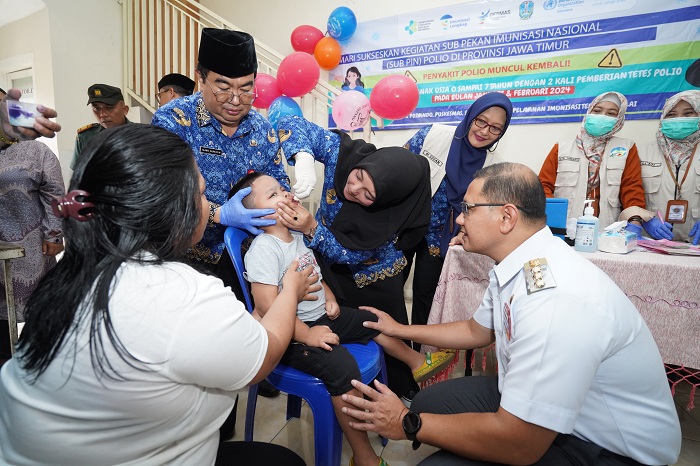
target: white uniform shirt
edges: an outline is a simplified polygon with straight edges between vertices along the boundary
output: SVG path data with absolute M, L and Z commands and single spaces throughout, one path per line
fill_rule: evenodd
M 68 465 L 100 464 L 159 465 L 213 465 L 219 442 L 219 428 L 233 407 L 235 391 L 247 385 L 262 366 L 268 341 L 266 332 L 218 278 L 204 275 L 183 264 L 143 265 L 131 262 L 122 266 L 110 302 L 110 314 L 116 333 L 133 356 L 149 364 L 129 360 L 142 371 L 131 368 L 116 355 L 113 348 L 105 338 L 105 354 L 125 380 L 115 380 L 104 376 L 98 379 L 93 370 L 88 339 L 90 325 L 81 325 L 77 336 L 69 339 L 46 370 L 32 385 L 15 359 L 3 366 L 0 378 L 0 463 Z
M 561 433 L 570 433 L 619 454 L 630 457 L 645 464 L 674 464 L 680 452 L 681 435 L 679 422 L 658 349 L 645 323 L 636 308 L 608 276 L 544 228 L 526 241 L 490 271 L 490 282 L 483 301 L 473 317 L 479 324 L 495 331 L 502 408 L 523 420 Z M 549 267 L 543 277 L 547 286 L 557 285 L 528 294 L 524 264 L 536 258 L 546 258 Z

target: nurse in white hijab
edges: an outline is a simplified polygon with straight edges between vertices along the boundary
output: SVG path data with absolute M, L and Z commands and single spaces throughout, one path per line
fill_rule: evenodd
M 623 211 L 631 207 L 645 208 L 646 204 L 641 176 L 641 168 L 636 146 L 633 140 L 614 136 L 624 125 L 627 100 L 624 95 L 616 92 L 606 92 L 596 97 L 590 104 L 579 131 L 575 138 L 556 143 L 546 158 L 539 175 L 547 197 L 567 198 L 569 202 L 567 218 L 583 216 L 584 201 L 592 198 L 595 215 L 599 217 L 601 226 L 606 226 L 618 220 Z M 637 226 L 641 226 L 643 219 L 639 217 L 630 220 Z

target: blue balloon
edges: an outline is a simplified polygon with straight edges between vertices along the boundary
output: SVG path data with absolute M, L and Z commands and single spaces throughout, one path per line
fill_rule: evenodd
M 277 124 L 280 119 L 285 116 L 297 116 L 302 117 L 303 115 L 301 108 L 293 99 L 287 96 L 281 96 L 272 101 L 269 107 L 267 119 L 273 127 L 276 132 L 278 131 Z
M 327 24 L 327 29 L 329 35 L 339 41 L 347 41 L 354 33 L 357 26 L 357 20 L 355 15 L 351 9 L 342 5 L 331 12 Z

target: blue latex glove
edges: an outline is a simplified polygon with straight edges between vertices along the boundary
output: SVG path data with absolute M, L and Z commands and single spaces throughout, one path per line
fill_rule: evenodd
M 638 225 L 632 223 L 628 223 L 625 228 L 625 230 L 629 231 L 636 234 L 636 237 L 638 240 L 643 239 L 641 232 L 642 232 L 642 227 Z
M 700 241 L 700 220 L 694 224 L 689 234 L 691 241 L 693 245 L 697 245 Z
M 231 226 L 246 230 L 252 234 L 257 235 L 263 232 L 258 227 L 275 225 L 276 221 L 271 219 L 262 219 L 261 217 L 275 213 L 275 209 L 248 209 L 242 205 L 242 199 L 251 192 L 252 188 L 248 187 L 239 191 L 230 199 L 220 207 L 220 224 L 227 226 Z
M 669 223 L 663 221 L 657 217 L 653 217 L 648 221 L 642 223 L 643 226 L 647 233 L 655 239 L 661 239 L 672 240 L 673 236 L 672 225 Z

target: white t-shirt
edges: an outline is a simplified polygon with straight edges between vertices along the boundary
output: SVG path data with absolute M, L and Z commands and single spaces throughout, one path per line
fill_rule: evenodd
M 121 360 L 107 339 L 103 338 L 105 355 L 123 378 L 117 380 L 104 376 L 98 378 L 93 370 L 89 345 L 89 319 L 83 319 L 77 334 L 66 342 L 48 368 L 33 385 L 25 380 L 26 374 L 14 359 L 3 367 L 0 377 L 0 463 L 68 465 L 88 464 L 179 465 L 213 465 L 218 447 L 219 428 L 233 407 L 236 390 L 246 386 L 261 368 L 267 348 L 268 334 L 218 278 L 201 274 L 184 264 L 144 265 L 131 261 L 120 268 L 110 301 L 110 314 L 115 331 L 126 349 L 142 362 L 129 360 L 139 371 Z
M 313 253 L 304 243 L 302 234 L 297 232 L 291 232 L 293 240 L 288 243 L 272 235 L 265 233 L 256 236 L 245 256 L 246 279 L 250 282 L 277 286 L 281 290 L 283 277 L 293 260 L 299 260 L 299 268 L 305 268 L 309 266 L 314 266 L 314 272 L 320 279 L 322 278 L 320 269 Z M 317 320 L 325 314 L 325 291 L 323 287 L 318 291 L 311 293 L 319 298 L 313 301 L 301 301 L 297 307 L 297 317 L 304 322 L 312 322 Z
M 523 420 L 561 433 L 569 433 L 645 464 L 674 464 L 678 458 L 681 444 L 680 426 L 659 351 L 644 321 L 632 303 L 607 275 L 544 228 L 526 241 L 489 272 L 490 283 L 483 301 L 473 317 L 479 324 L 495 331 L 502 408 Z M 541 289 L 528 294 L 524 264 L 536 258 L 546 258 L 548 265 L 544 270 L 544 283 L 555 287 Z

